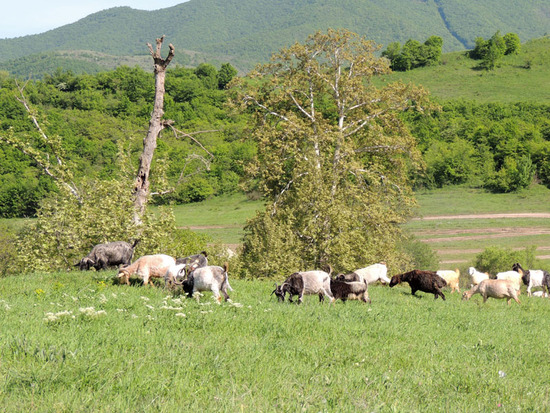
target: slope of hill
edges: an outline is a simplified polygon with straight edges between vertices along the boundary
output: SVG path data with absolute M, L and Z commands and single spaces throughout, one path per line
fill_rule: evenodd
M 495 70 L 489 72 L 478 68 L 480 61 L 471 59 L 463 52 L 456 52 L 444 54 L 440 65 L 420 68 L 405 72 L 394 72 L 389 76 L 385 77 L 384 81 L 389 82 L 400 80 L 406 83 L 412 82 L 425 88 L 433 95 L 444 100 L 457 99 L 463 99 L 486 103 L 491 102 L 509 103 L 518 102 L 532 102 L 550 104 L 550 40 L 549 36 L 532 40 L 523 44 L 519 54 L 506 56 L 501 60 Z
M 185 64 L 197 59 L 196 52 L 206 60 L 229 61 L 242 70 L 248 70 L 257 62 L 266 60 L 272 52 L 296 41 L 302 41 L 311 33 L 329 28 L 346 28 L 366 36 L 382 45 L 395 41 L 405 42 L 409 37 L 423 41 L 432 34 L 444 38 L 444 51 L 455 51 L 473 47 L 476 36 L 489 37 L 496 31 L 517 33 L 523 41 L 541 36 L 550 31 L 550 6 L 546 0 L 533 0 L 527 3 L 516 0 L 319 0 L 298 1 L 292 0 L 191 0 L 173 7 L 152 11 L 135 10 L 128 7 L 118 7 L 98 12 L 76 22 L 38 35 L 0 40 L 0 63 L 34 54 L 57 50 L 89 50 L 116 56 L 125 55 L 147 55 L 146 43 L 163 34 L 179 51 L 179 63 Z

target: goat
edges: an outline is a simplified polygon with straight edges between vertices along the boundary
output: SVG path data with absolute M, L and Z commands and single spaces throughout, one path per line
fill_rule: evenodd
M 442 270 L 436 271 L 437 275 L 438 275 L 444 279 L 449 287 L 451 288 L 451 292 L 452 294 L 455 290 L 459 293 L 460 293 L 459 282 L 460 272 L 458 268 L 453 271 L 451 270 Z
M 129 265 L 132 259 L 134 250 L 139 241 L 139 238 L 131 245 L 124 241 L 118 241 L 95 245 L 86 257 L 82 258 L 79 263 L 75 264 L 81 271 L 88 270 L 92 267 L 98 271 L 102 269 L 106 269 L 111 266 L 124 265 Z
M 501 272 L 497 273 L 496 278 L 496 279 L 503 280 L 510 280 L 516 283 L 518 291 L 520 289 L 522 281 L 522 274 L 516 271 L 504 271 L 506 272 Z
M 121 282 L 130 285 L 129 278 L 134 274 L 143 279 L 143 284 L 145 285 L 149 284 L 149 279 L 152 277 L 159 278 L 164 277 L 169 268 L 175 265 L 175 259 L 170 256 L 162 254 L 155 255 L 147 255 L 141 257 L 133 263 L 125 267 L 120 268 L 117 276 Z
M 489 297 L 500 299 L 505 298 L 507 299 L 507 303 L 509 306 L 512 298 L 520 305 L 520 302 L 518 298 L 519 292 L 519 288 L 517 284 L 514 280 L 500 279 L 487 279 L 481 281 L 479 284 L 464 292 L 463 296 L 463 300 L 468 300 L 475 294 L 480 294 L 483 298 L 483 303 L 485 303 Z
M 477 285 L 482 281 L 490 278 L 488 274 L 489 273 L 484 273 L 480 272 L 473 267 L 469 267 L 469 273 L 471 281 L 471 286 L 473 286 Z
M 367 267 L 356 270 L 349 274 L 339 274 L 336 278 L 336 280 L 341 281 L 360 281 L 358 282 L 366 281 L 368 285 L 377 281 L 381 281 L 383 283 L 387 284 L 391 281 L 387 276 L 387 267 L 385 261 L 380 263 L 374 264 Z
M 416 270 L 411 271 L 393 276 L 390 282 L 389 286 L 392 287 L 403 282 L 408 282 L 411 288 L 411 294 L 414 295 L 419 290 L 425 292 L 434 294 L 434 299 L 437 299 L 440 295 L 444 301 L 446 296 L 442 293 L 441 289 L 447 285 L 446 281 L 434 272 L 432 271 Z
M 190 298 L 195 295 L 198 298 L 195 293 L 203 291 L 211 291 L 219 304 L 221 301 L 220 290 L 223 295 L 226 302 L 230 299 L 227 293 L 228 288 L 232 290 L 228 278 L 228 264 L 226 261 L 223 268 L 218 266 L 207 266 L 198 268 L 191 272 L 185 280 L 181 281 L 184 290 Z
M 286 294 L 289 293 L 289 301 L 293 303 L 292 296 L 299 295 L 298 303 L 303 303 L 303 295 L 318 294 L 320 301 L 324 300 L 324 295 L 330 298 L 331 304 L 335 300 L 331 291 L 331 281 L 330 274 L 324 271 L 314 270 L 315 271 L 298 272 L 291 275 L 280 285 L 275 284 L 275 290 L 271 293 L 276 295 L 279 301 L 284 301 Z
M 522 275 L 522 280 L 524 284 L 528 286 L 527 291 L 528 296 L 532 296 L 532 288 L 542 287 L 542 292 L 546 294 L 550 293 L 550 274 L 543 270 L 524 270 L 518 262 L 512 265 L 512 270 L 516 271 Z
M 368 294 L 368 284 L 366 281 L 356 282 L 349 282 L 338 280 L 331 279 L 330 283 L 331 291 L 333 295 L 335 300 L 340 299 L 344 302 L 349 299 L 350 300 L 360 300 L 366 303 L 370 303 L 371 301 Z
M 197 268 L 204 267 L 208 265 L 208 256 L 205 250 L 201 252 L 201 253 L 182 258 L 176 258 L 176 264 L 185 264 L 187 272 L 191 272 Z
M 186 265 L 188 264 L 178 264 L 176 259 L 176 264 L 168 268 L 164 276 L 165 288 L 171 288 L 176 285 L 178 280 L 181 276 L 181 274 L 185 273 Z

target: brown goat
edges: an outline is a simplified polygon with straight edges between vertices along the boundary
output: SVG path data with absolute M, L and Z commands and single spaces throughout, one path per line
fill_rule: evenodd
M 414 270 L 409 272 L 404 273 L 393 276 L 390 282 L 389 286 L 392 287 L 403 282 L 408 282 L 411 288 L 411 294 L 415 295 L 416 291 L 421 291 L 434 294 L 434 299 L 437 299 L 440 295 L 444 301 L 446 296 L 442 293 L 441 289 L 447 285 L 446 281 L 435 272 L 431 271 L 418 270 Z

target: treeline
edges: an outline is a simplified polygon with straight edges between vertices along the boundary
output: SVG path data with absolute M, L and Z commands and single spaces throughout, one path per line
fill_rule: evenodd
M 406 71 L 421 67 L 433 65 L 440 63 L 443 43 L 443 39 L 438 36 L 431 36 L 422 44 L 418 41 L 410 38 L 403 46 L 398 42 L 391 42 L 381 54 L 390 60 L 392 70 L 399 71 Z M 515 33 L 508 33 L 502 36 L 498 30 L 490 39 L 484 39 L 478 36 L 475 41 L 475 47 L 468 54 L 470 58 L 480 60 L 479 68 L 487 70 L 493 70 L 503 56 L 511 54 L 518 54 L 521 48 L 521 42 L 519 36 Z
M 111 178 L 116 172 L 116 159 L 122 149 L 136 162 L 142 150 L 142 140 L 147 130 L 154 97 L 154 77 L 138 67 L 120 67 L 115 70 L 94 75 L 75 75 L 69 71 L 58 70 L 41 80 L 25 83 L 24 92 L 46 134 L 61 136 L 66 159 L 71 164 L 76 182 L 90 178 Z M 244 120 L 230 115 L 224 107 L 227 96 L 225 86 L 237 72 L 230 64 L 224 64 L 219 69 L 209 64 L 202 64 L 194 69 L 176 67 L 168 71 L 166 83 L 165 118 L 174 120 L 174 127 L 189 134 L 189 139 L 177 139 L 170 129 L 164 129 L 156 151 L 155 164 L 163 172 L 152 177 L 156 185 L 173 189 L 162 197 L 153 197 L 152 203 L 200 201 L 209 196 L 237 191 L 243 165 L 254 155 L 254 148 L 250 143 L 240 139 Z M 3 142 L 0 146 L 0 217 L 34 216 L 41 199 L 55 188 L 50 178 L 17 149 Z M 24 107 L 17 99 L 19 92 L 14 78 L 0 74 L 0 133 L 7 137 L 14 135 L 36 136 L 38 132 L 32 123 Z
M 445 102 L 439 111 L 428 116 L 406 115 L 409 126 L 418 140 L 426 165 L 425 173 L 416 177 L 416 187 L 441 187 L 447 185 L 466 184 L 477 187 L 482 187 L 494 192 L 510 192 L 524 188 L 531 184 L 534 178 L 545 185 L 550 186 L 550 105 L 542 105 L 525 103 L 507 104 L 490 103 L 483 104 L 467 101 Z
M 426 116 L 406 112 L 404 116 L 423 153 L 426 170 L 414 178 L 416 187 L 438 187 L 463 183 L 497 192 L 515 191 L 528 185 L 535 179 L 550 187 L 550 106 L 524 103 L 510 104 L 480 104 L 473 102 L 443 102 L 440 110 Z M 225 105 L 230 92 L 224 88 L 237 71 L 229 64 L 216 67 L 210 64 L 203 64 L 194 69 L 175 67 L 168 70 L 166 82 L 165 118 L 174 120 L 174 127 L 189 134 L 187 139 L 176 138 L 170 129 L 164 129 L 156 151 L 153 183 L 165 194 L 151 198 L 154 204 L 195 202 L 217 195 L 239 191 L 245 173 L 244 168 L 254 157 L 257 147 L 246 135 L 247 114 L 235 116 Z M 154 94 L 154 80 L 152 75 L 140 68 L 123 66 L 112 71 L 89 75 L 76 75 L 69 71 L 58 70 L 43 79 L 26 83 L 24 92 L 48 134 L 61 136 L 67 160 L 71 162 L 77 182 L 93 178 L 110 178 L 117 173 L 116 161 L 122 150 L 137 162 L 148 125 Z M 55 188 L 50 178 L 17 149 L 4 143 L 0 147 L 0 217 L 22 217 L 34 215 L 41 200 Z M 5 136 L 23 134 L 33 137 L 38 133 L 23 106 L 15 97 L 19 94 L 15 80 L 6 74 L 0 74 L 0 133 Z

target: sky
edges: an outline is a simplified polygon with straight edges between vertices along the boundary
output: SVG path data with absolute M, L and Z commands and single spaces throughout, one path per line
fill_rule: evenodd
M 41 33 L 68 24 L 73 23 L 93 13 L 114 7 L 125 6 L 141 10 L 154 10 L 173 6 L 184 2 L 187 0 L 8 0 L 3 3 L 0 15 L 0 39 L 9 38 Z

